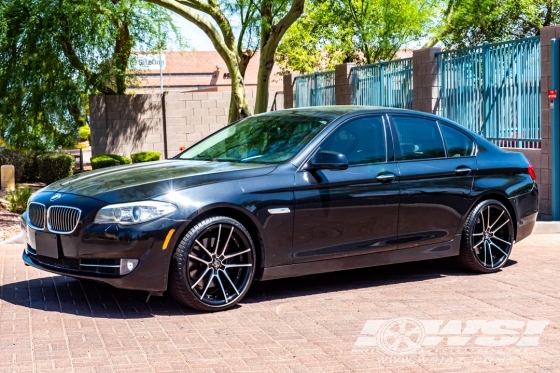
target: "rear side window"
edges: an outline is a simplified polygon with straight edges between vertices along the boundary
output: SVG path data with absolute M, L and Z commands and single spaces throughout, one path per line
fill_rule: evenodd
M 398 136 L 401 150 L 402 160 L 415 160 L 422 159 L 445 158 L 445 151 L 442 138 L 436 121 L 431 120 L 418 117 L 400 116 L 394 116 L 392 117 Z
M 448 157 L 461 157 L 468 156 L 472 155 L 473 149 L 473 143 L 471 139 L 466 135 L 459 131 L 449 126 L 440 123 L 441 130 L 445 143 Z

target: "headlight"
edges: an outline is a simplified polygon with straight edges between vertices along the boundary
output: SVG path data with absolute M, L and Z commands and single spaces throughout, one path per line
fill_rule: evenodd
M 142 202 L 137 202 L 109 205 L 102 208 L 97 214 L 94 221 L 95 224 L 103 224 L 116 223 L 126 225 L 138 224 L 154 220 L 168 214 L 174 212 L 177 208 L 172 204 L 164 202 L 152 201 L 140 201 Z

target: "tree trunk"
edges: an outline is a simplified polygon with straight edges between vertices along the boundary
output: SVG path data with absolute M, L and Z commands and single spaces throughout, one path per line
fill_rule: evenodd
M 246 91 L 243 78 L 240 72 L 239 65 L 235 61 L 231 61 L 227 64 L 231 79 L 231 96 L 228 122 L 230 123 L 248 116 L 252 115 L 251 111 L 246 99 Z
M 268 109 L 269 92 L 270 80 L 271 73 L 274 65 L 274 61 L 275 51 L 270 51 L 267 47 L 261 51 L 259 67 L 258 71 L 256 99 L 254 112 L 257 114 L 266 112 Z

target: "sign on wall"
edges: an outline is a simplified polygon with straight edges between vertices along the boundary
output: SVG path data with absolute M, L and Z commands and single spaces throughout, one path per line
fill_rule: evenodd
M 129 61 L 129 70 L 158 70 L 158 72 L 160 68 L 159 66 L 160 58 L 159 54 L 131 54 Z M 162 69 L 166 70 L 166 56 L 162 52 L 161 57 Z

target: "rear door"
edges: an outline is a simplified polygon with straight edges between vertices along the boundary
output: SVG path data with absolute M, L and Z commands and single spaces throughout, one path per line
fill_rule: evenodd
M 391 119 L 394 132 L 397 163 L 400 173 L 400 207 L 398 228 L 399 236 L 399 249 L 450 241 L 460 232 L 460 224 L 468 209 L 474 174 L 477 168 L 473 141 L 466 133 L 427 117 L 411 115 L 392 115 Z

